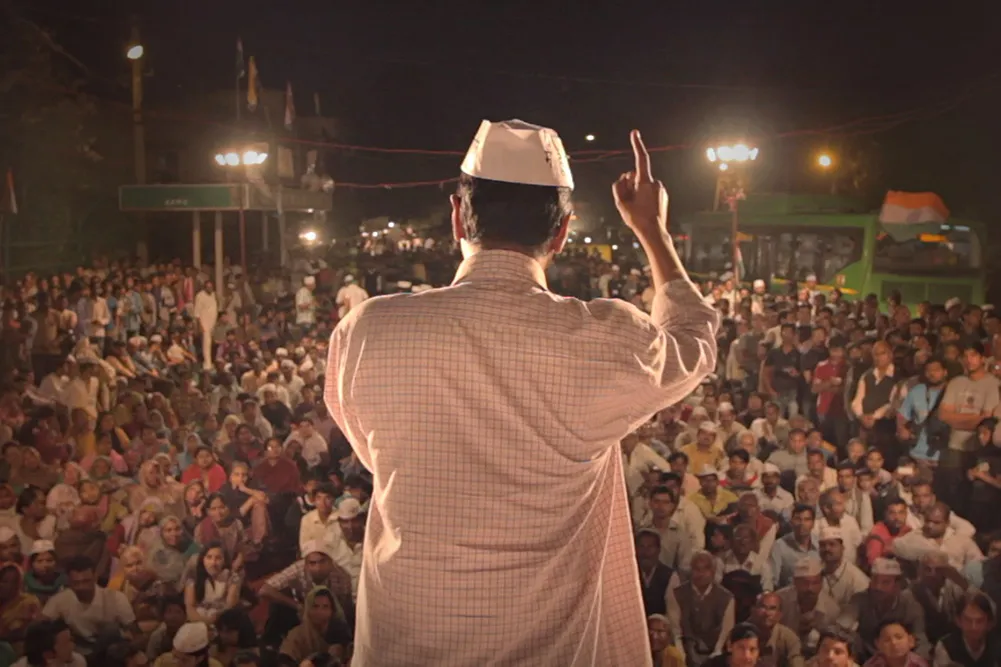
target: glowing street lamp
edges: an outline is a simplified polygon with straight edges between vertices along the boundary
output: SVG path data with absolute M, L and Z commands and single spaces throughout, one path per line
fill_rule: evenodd
M 126 53 L 127 59 L 135 61 L 141 59 L 144 55 L 144 48 L 142 44 L 132 44 L 128 49 Z
M 723 145 L 707 148 L 706 155 L 710 163 L 718 164 L 720 171 L 725 171 L 729 169 L 731 165 L 736 166 L 755 161 L 760 151 L 755 147 L 750 147 L 744 143 L 739 143 L 731 145 Z
M 826 153 L 821 153 L 817 159 L 817 163 L 821 168 L 826 169 L 830 168 L 833 164 L 833 159 L 830 155 Z
M 254 166 L 263 164 L 268 159 L 268 153 L 251 150 L 247 150 L 241 154 L 235 151 L 230 151 L 216 154 L 214 158 L 216 163 L 222 167 Z
M 588 134 L 585 136 L 585 140 L 589 142 L 593 142 L 596 138 L 594 134 Z
M 742 141 L 734 144 L 724 144 L 708 148 L 706 152 L 706 156 L 709 162 L 718 166 L 719 174 L 717 180 L 713 206 L 714 211 L 718 210 L 723 187 L 723 172 L 736 172 L 733 177 L 727 176 L 728 179 L 732 178 L 734 184 L 738 186 L 737 190 L 733 195 L 730 206 L 732 215 L 731 227 L 732 259 L 733 275 L 739 283 L 740 277 L 739 218 L 738 213 L 738 200 L 744 196 L 739 188 L 740 170 L 747 167 L 757 159 L 759 152 L 758 148 L 750 146 Z

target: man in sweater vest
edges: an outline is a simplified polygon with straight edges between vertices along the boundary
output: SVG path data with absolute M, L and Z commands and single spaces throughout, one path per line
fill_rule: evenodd
M 861 436 L 864 442 L 872 447 L 877 447 L 888 461 L 894 462 L 903 451 L 897 451 L 898 447 L 895 437 L 896 426 L 895 417 L 892 413 L 892 401 L 898 380 L 893 362 L 892 351 L 889 344 L 883 341 L 877 341 L 872 348 L 873 367 L 863 373 L 858 382 L 857 390 L 851 408 L 861 424 Z
M 727 637 L 735 622 L 735 606 L 732 594 L 715 582 L 715 558 L 706 551 L 700 551 L 692 556 L 690 581 L 668 592 L 667 610 L 673 636 L 685 654 L 687 667 L 700 667 L 713 656 L 721 654 Z

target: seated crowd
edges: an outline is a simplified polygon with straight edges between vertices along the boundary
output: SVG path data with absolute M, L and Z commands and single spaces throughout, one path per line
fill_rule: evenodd
M 756 665 L 847 667 L 856 663 L 874 667 L 998 665 L 1001 658 L 996 616 L 1001 594 L 1001 441 L 998 367 L 993 354 L 1001 328 L 994 310 L 951 300 L 943 306 L 919 304 L 917 317 L 892 297 L 884 314 L 875 295 L 855 303 L 810 287 L 784 299 L 765 294 L 761 283 L 739 291 L 725 275 L 722 284 L 706 290 L 724 316 L 718 372 L 682 403 L 665 410 L 622 442 L 635 534 L 635 546 L 655 665 Z
M 307 270 L 289 280 L 246 280 L 235 268 L 227 271 L 225 297 L 213 292 L 210 273 L 169 264 L 146 269 L 113 265 L 44 279 L 29 276 L 5 292 L 0 348 L 0 665 L 162 667 L 280 665 L 330 667 L 350 661 L 357 591 L 372 482 L 323 406 L 327 340 L 336 321 L 371 293 L 427 289 L 416 281 L 391 282 Z M 998 381 L 992 352 L 999 319 L 989 310 L 957 303 L 920 305 L 919 318 L 891 298 L 888 314 L 874 297 L 853 303 L 808 287 L 795 295 L 772 297 L 758 284 L 744 291 L 725 278 L 704 288 L 724 316 L 719 373 L 680 404 L 665 410 L 622 442 L 641 588 L 646 607 L 651 652 L 656 665 L 853 665 L 997 665 L 996 602 L 1001 592 L 1001 518 L 989 508 L 1001 495 Z M 622 278 L 609 263 L 588 259 L 583 295 L 625 298 L 643 309 L 649 281 L 638 267 Z

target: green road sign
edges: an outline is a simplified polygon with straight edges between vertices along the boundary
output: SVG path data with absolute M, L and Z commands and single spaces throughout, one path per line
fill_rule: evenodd
M 246 189 L 243 184 L 201 184 L 197 185 L 135 185 L 121 186 L 119 190 L 119 203 L 121 211 L 184 211 L 207 210 L 238 210 L 247 208 Z

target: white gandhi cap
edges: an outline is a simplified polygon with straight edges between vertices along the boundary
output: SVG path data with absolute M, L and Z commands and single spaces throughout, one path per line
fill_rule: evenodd
M 567 156 L 561 140 L 554 130 L 517 120 L 494 122 L 483 120 L 460 167 L 463 174 L 487 180 L 530 185 L 574 188 L 574 183 Z
M 209 643 L 208 629 L 205 623 L 201 622 L 195 622 L 182 625 L 173 639 L 173 648 L 178 652 L 184 654 L 193 654 L 198 653 L 207 648 Z

